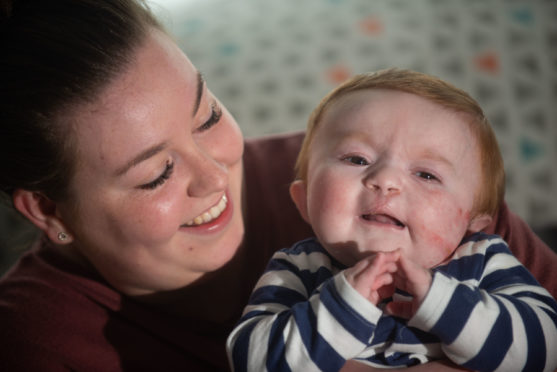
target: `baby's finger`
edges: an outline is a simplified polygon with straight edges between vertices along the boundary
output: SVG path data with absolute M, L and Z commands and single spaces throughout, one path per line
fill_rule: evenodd
M 373 283 L 370 287 L 370 290 L 375 291 L 384 286 L 389 285 L 394 283 L 394 280 L 392 274 L 388 273 L 382 273 L 376 277 Z
M 351 267 L 346 269 L 344 272 L 344 274 L 347 280 L 351 283 L 355 281 L 356 276 L 357 276 L 365 270 L 371 263 L 369 260 L 365 259 L 361 260 Z
M 392 257 L 387 256 L 385 253 L 378 253 L 377 255 L 370 264 L 362 270 L 359 276 L 364 280 L 369 281 L 375 281 L 375 278 L 385 273 L 391 274 L 397 271 L 397 266 L 396 261 L 393 261 Z
M 381 257 L 384 261 L 385 262 L 395 262 L 399 260 L 400 256 L 400 249 L 397 249 L 393 251 L 383 252 L 378 253 L 375 257 Z
M 427 293 L 431 285 L 432 277 L 431 271 L 428 269 L 420 266 L 405 257 L 402 256 L 398 262 L 398 271 L 394 275 L 394 281 L 396 286 L 402 290 L 412 294 L 417 302 L 420 303 Z
M 392 286 L 393 282 L 393 276 L 389 273 L 384 273 L 375 278 L 375 279 L 368 291 L 367 297 L 369 301 L 375 305 L 377 305 L 382 299 L 391 296 L 384 296 L 385 291 L 381 291 L 381 289 L 391 287 L 393 288 L 392 290 L 386 289 L 388 293 L 394 292 L 394 288 Z

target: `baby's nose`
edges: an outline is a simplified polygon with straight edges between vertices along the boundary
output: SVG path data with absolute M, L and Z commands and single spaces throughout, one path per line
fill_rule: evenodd
M 364 180 L 364 183 L 366 187 L 375 191 L 380 192 L 385 195 L 391 195 L 400 193 L 402 189 L 402 182 L 401 177 L 398 170 L 385 166 L 381 169 L 377 169 Z

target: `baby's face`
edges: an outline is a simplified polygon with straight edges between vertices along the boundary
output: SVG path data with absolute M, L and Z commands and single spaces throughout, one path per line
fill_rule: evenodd
M 326 111 L 315 136 L 310 153 L 306 203 L 307 217 L 319 239 L 330 253 L 346 265 L 351 265 L 371 253 L 401 248 L 403 254 L 426 267 L 433 267 L 449 257 L 468 230 L 475 196 L 481 182 L 481 165 L 477 142 L 470 131 L 464 115 L 456 113 L 416 95 L 390 90 L 365 90 L 351 93 L 341 98 Z

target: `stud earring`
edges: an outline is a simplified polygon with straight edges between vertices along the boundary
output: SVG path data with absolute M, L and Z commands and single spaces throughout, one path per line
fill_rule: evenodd
M 58 240 L 63 241 L 67 240 L 69 236 L 64 232 L 59 232 L 57 236 L 58 238 Z

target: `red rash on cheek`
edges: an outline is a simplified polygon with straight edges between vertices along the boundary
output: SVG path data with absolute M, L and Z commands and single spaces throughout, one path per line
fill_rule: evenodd
M 429 268 L 441 263 L 451 255 L 452 255 L 463 237 L 464 236 L 454 236 L 458 233 L 464 235 L 466 232 L 466 226 L 468 226 L 470 212 L 462 210 L 462 208 L 458 208 L 458 210 L 454 211 L 452 221 L 448 220 L 441 232 L 438 225 L 432 229 L 430 226 L 422 225 L 420 226 L 423 239 L 430 245 L 431 250 L 431 260 L 428 264 Z M 444 257 L 440 260 L 435 258 L 440 256 Z M 448 213 L 449 217 L 452 213 Z
M 451 242 L 446 240 L 445 237 L 435 232 L 431 231 L 426 231 L 425 233 L 427 237 L 428 240 L 434 244 L 434 247 L 444 251 L 445 255 L 447 256 L 451 254 L 455 248 Z

